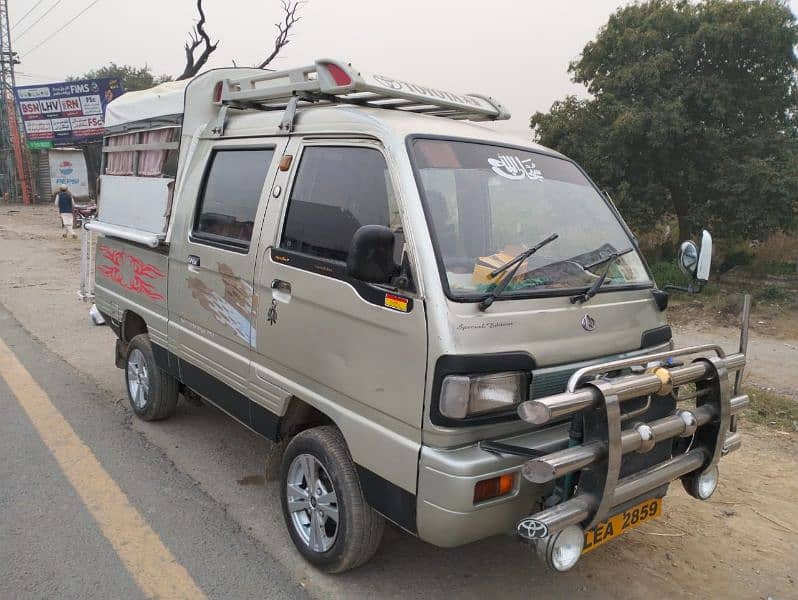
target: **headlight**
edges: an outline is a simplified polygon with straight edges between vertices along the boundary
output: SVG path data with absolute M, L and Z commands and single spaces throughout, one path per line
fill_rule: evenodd
M 471 416 L 503 410 L 508 410 L 523 400 L 523 387 L 526 380 L 526 374 L 511 372 L 486 375 L 451 375 L 444 378 L 442 386 L 439 405 L 441 414 L 451 419 L 461 419 Z

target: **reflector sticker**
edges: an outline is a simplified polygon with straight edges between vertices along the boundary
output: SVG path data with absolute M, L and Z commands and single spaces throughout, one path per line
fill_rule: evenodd
M 408 299 L 393 294 L 387 293 L 385 295 L 384 306 L 401 312 L 408 312 Z
M 523 159 L 516 155 L 507 155 L 501 154 L 496 158 L 489 158 L 488 161 L 492 168 L 493 172 L 507 179 L 516 180 L 528 179 L 534 181 L 540 181 L 544 179 L 541 170 L 537 169 L 535 164 L 531 158 Z

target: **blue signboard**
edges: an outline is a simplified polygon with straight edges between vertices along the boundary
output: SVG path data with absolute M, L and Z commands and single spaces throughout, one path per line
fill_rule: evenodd
M 105 108 L 109 102 L 124 93 L 121 81 L 115 78 L 86 80 L 16 87 L 14 91 L 25 128 L 25 133 L 29 143 L 37 142 L 42 145 L 48 142 L 55 146 L 68 146 L 101 140 L 103 134 Z

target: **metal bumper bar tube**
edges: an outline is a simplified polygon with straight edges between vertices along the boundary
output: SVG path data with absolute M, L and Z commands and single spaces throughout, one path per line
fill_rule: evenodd
M 601 394 L 590 386 L 580 389 L 524 402 L 519 405 L 518 414 L 523 420 L 536 425 L 543 425 L 557 418 L 585 410 L 599 400 Z M 661 392 L 665 386 L 661 378 L 654 374 L 644 374 L 611 379 L 612 390 L 621 402 L 627 400 Z M 677 386 L 707 378 L 714 372 L 712 368 L 706 361 L 699 361 L 686 366 L 666 369 L 670 377 L 670 385 Z M 582 371 L 589 371 L 594 374 L 622 368 L 646 363 L 652 357 L 668 356 L 669 353 L 660 353 L 634 359 L 628 359 L 591 367 L 578 371 L 572 376 L 571 381 Z M 736 354 L 723 359 L 728 371 L 734 371 L 742 368 L 745 364 L 745 356 Z M 703 347 L 696 347 L 696 351 L 707 350 Z M 675 354 L 682 355 L 682 351 Z
M 706 455 L 702 449 L 694 449 L 686 453 L 659 464 L 654 467 L 620 480 L 615 490 L 612 505 L 616 506 L 656 488 L 675 479 L 700 468 L 706 459 Z
M 681 411 L 675 415 L 646 423 L 647 431 L 636 428 L 625 430 L 621 435 L 621 448 L 623 454 L 642 450 L 645 444 L 653 445 L 664 440 L 689 433 L 690 414 L 692 415 L 696 428 L 705 425 L 716 416 L 713 406 L 705 405 L 690 411 Z M 522 468 L 522 473 L 526 479 L 534 483 L 546 483 L 583 468 L 606 455 L 606 444 L 595 442 L 587 445 L 574 446 L 528 461 Z M 749 405 L 749 398 L 744 395 L 731 399 L 731 415 L 737 414 Z
M 529 541 L 555 533 L 569 526 L 578 524 L 587 519 L 591 511 L 591 504 L 585 496 L 578 496 L 540 512 L 534 515 L 534 522 L 541 523 L 546 527 L 537 527 L 531 531 L 520 523 L 517 529 L 519 535 Z

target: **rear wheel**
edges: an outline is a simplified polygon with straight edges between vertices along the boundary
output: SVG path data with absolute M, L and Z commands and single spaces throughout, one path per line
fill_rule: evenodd
M 178 383 L 174 378 L 158 367 L 155 361 L 151 343 L 147 334 L 141 334 L 134 337 L 128 345 L 125 369 L 125 374 L 130 405 L 137 416 L 143 420 L 150 421 L 164 419 L 174 414 L 178 399 Z
M 343 572 L 357 567 L 368 561 L 376 551 L 381 540 L 384 526 L 384 519 L 367 504 L 363 496 L 356 470 L 342 435 L 334 426 L 323 426 L 303 431 L 291 440 L 284 453 L 281 467 L 282 503 L 284 518 L 293 542 L 304 558 L 317 567 L 329 573 Z

